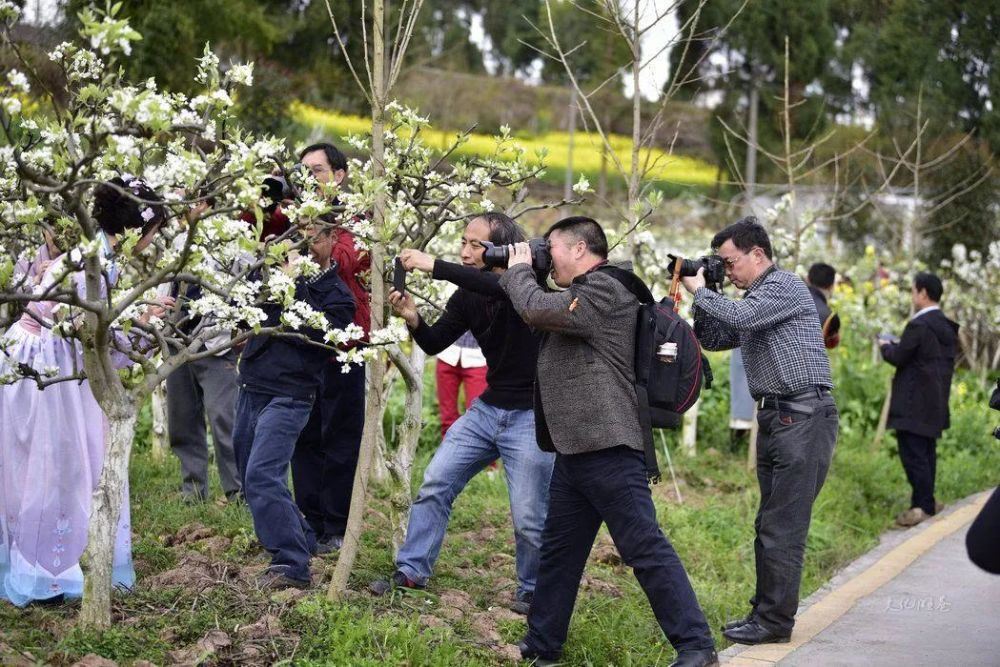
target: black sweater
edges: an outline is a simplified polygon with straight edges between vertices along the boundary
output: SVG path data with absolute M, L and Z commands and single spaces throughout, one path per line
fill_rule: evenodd
M 533 387 L 540 339 L 540 335 L 532 332 L 516 312 L 500 285 L 498 274 L 436 259 L 432 277 L 451 282 L 459 287 L 449 300 L 442 315 L 433 325 L 429 325 L 421 318 L 416 329 L 412 331 L 414 341 L 429 355 L 437 354 L 453 343 L 468 329 L 473 333 L 487 361 L 487 388 L 481 397 L 486 404 L 503 409 L 533 409 Z

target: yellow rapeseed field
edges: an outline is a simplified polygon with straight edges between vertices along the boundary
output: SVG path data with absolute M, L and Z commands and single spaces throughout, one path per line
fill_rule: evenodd
M 699 159 L 668 153 L 660 149 L 642 150 L 640 166 L 647 160 L 654 165 L 649 175 L 649 180 L 680 185 L 708 186 L 714 183 L 716 174 L 713 166 Z M 296 121 L 308 127 L 322 128 L 323 133 L 336 139 L 352 134 L 370 133 L 371 121 L 367 118 L 343 114 L 300 103 L 293 103 L 291 112 Z M 569 136 L 567 132 L 548 132 L 540 135 L 517 136 L 517 142 L 525 148 L 528 161 L 536 160 L 536 151 L 543 149 L 548 151 L 545 163 L 550 177 L 562 175 L 567 167 Z M 599 174 L 601 161 L 600 140 L 598 134 L 579 131 L 575 135 L 575 150 L 573 154 L 573 172 L 585 174 L 592 180 Z M 467 142 L 456 152 L 460 155 L 469 156 L 493 153 L 495 145 L 494 137 L 486 134 L 472 134 Z M 443 150 L 455 140 L 456 132 L 427 128 L 420 133 L 427 145 Z M 628 169 L 630 165 L 632 141 L 627 137 L 612 134 L 610 142 L 621 163 Z M 614 165 L 609 163 L 609 174 L 615 173 Z

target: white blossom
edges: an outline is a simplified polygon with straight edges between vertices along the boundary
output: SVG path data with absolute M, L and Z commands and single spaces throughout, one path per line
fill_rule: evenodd
M 253 86 L 253 75 L 254 63 L 245 63 L 247 64 L 234 65 L 229 71 L 229 78 L 234 83 L 246 86 Z
M 30 86 L 27 78 L 25 74 L 16 69 L 13 69 L 7 74 L 7 78 L 12 88 L 22 93 L 28 93 L 30 89 Z
M 7 97 L 2 99 L 2 106 L 5 112 L 10 116 L 14 116 L 20 113 L 22 107 L 22 103 L 19 99 L 12 97 Z

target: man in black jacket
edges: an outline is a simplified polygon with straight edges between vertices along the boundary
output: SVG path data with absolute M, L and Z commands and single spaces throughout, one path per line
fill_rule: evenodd
M 501 269 L 487 270 L 483 261 L 486 240 L 501 246 L 524 240 L 520 227 L 506 215 L 490 212 L 471 219 L 462 236 L 462 265 L 446 262 L 415 250 L 404 250 L 399 257 L 406 268 L 431 272 L 434 278 L 446 280 L 460 287 L 450 298 L 441 317 L 430 326 L 419 315 L 411 296 L 393 291 L 389 302 L 410 328 L 414 341 L 430 356 L 453 344 L 465 331 L 471 331 L 487 360 L 487 388 L 467 412 L 452 425 L 431 461 L 411 511 L 406 540 L 397 553 L 397 569 L 392 578 L 392 585 L 421 589 L 427 583 L 440 550 L 454 500 L 474 475 L 498 458 L 502 459 L 509 492 L 514 530 L 518 586 L 511 609 L 527 614 L 535 587 L 554 455 L 537 447 L 532 399 L 539 338 L 520 318 L 499 283 Z M 372 591 L 382 593 L 389 589 L 389 581 L 372 583 Z
M 308 420 L 323 371 L 331 354 L 330 349 L 318 344 L 323 342 L 324 332 L 304 325 L 288 335 L 259 335 L 251 337 L 241 356 L 239 367 L 240 387 L 233 438 L 237 464 L 245 497 L 253 518 L 255 531 L 262 545 L 272 556 L 271 564 L 257 583 L 263 588 L 307 587 L 311 582 L 309 559 L 316 546 L 316 537 L 293 500 L 287 484 L 288 473 L 297 438 Z M 309 278 L 301 277 L 295 281 L 295 300 L 306 303 L 324 314 L 330 326 L 337 329 L 345 328 L 352 320 L 355 308 L 354 298 L 337 273 L 336 262 L 331 262 L 332 228 L 307 229 L 312 259 L 320 266 L 320 273 Z M 267 317 L 264 327 L 278 326 L 285 314 L 280 304 L 268 303 L 264 307 Z
M 945 317 L 939 306 L 943 291 L 942 281 L 932 273 L 918 273 L 914 279 L 911 295 L 915 313 L 907 325 L 898 344 L 885 337 L 879 339 L 883 358 L 897 369 L 892 382 L 892 392 L 887 426 L 896 430 L 900 458 L 912 489 L 911 507 L 896 517 L 897 524 L 906 527 L 915 525 L 935 514 L 943 507 L 934 500 L 934 488 L 936 472 L 936 441 L 943 430 L 949 427 L 949 396 L 955 361 L 958 324 Z
M 813 298 L 823 335 L 824 345 L 827 349 L 832 349 L 840 343 L 840 320 L 838 315 L 832 311 L 827 303 L 833 291 L 836 274 L 835 268 L 829 264 L 821 263 L 814 263 L 809 269 L 805 282 Z

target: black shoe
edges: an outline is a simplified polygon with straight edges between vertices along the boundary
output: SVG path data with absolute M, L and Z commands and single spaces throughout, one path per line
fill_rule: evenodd
M 723 632 L 740 627 L 740 626 L 744 625 L 754 619 L 754 610 L 752 610 L 746 616 L 738 619 L 729 620 L 722 625 L 721 628 Z
M 316 551 L 316 555 L 323 555 L 331 553 L 335 551 L 339 551 L 343 545 L 344 540 L 343 536 L 333 536 L 324 540 L 317 542 Z
M 723 632 L 723 636 L 730 641 L 741 644 L 752 645 L 774 643 L 786 643 L 790 641 L 790 633 L 786 635 L 773 632 L 762 626 L 756 620 L 752 620 L 740 626 Z
M 533 600 L 533 592 L 529 591 L 517 592 L 515 599 L 511 604 L 509 608 L 516 613 L 522 615 L 527 615 Z
M 702 650 L 685 650 L 678 653 L 677 658 L 669 667 L 716 667 L 719 665 L 718 656 L 714 649 L 704 649 Z
M 377 596 L 381 596 L 395 588 L 405 588 L 419 590 L 425 589 L 425 585 L 422 585 L 410 579 L 403 573 L 399 569 L 392 574 L 391 580 L 383 580 L 381 579 L 372 581 L 369 585 L 370 592 Z
M 274 591 L 282 590 L 290 588 L 305 589 L 309 588 L 311 582 L 307 580 L 300 580 L 289 577 L 281 571 L 275 570 L 268 570 L 259 576 L 256 581 L 258 586 L 261 590 Z
M 559 658 L 554 658 L 543 656 L 533 649 L 531 649 L 524 641 L 520 641 L 517 646 L 521 653 L 523 661 L 529 662 L 537 667 L 556 667 L 559 663 Z

